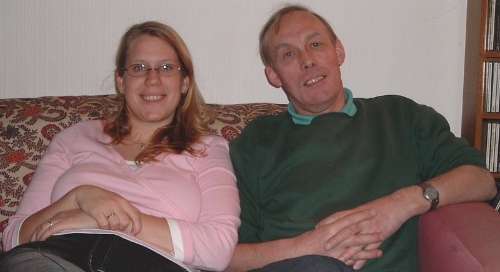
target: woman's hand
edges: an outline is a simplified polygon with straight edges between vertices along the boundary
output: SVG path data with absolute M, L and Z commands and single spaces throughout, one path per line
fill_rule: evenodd
M 78 209 L 73 209 L 75 210 L 64 211 L 57 214 L 46 222 L 39 225 L 34 231 L 31 237 L 30 241 L 39 241 L 46 240 L 47 238 L 55 233 L 60 232 L 66 230 L 86 228 L 98 228 L 96 220 L 87 214 L 82 211 Z
M 121 231 L 135 235 L 141 231 L 142 225 L 140 214 L 140 212 L 124 198 L 117 194 L 95 186 L 85 185 L 76 188 L 71 191 L 74 196 L 76 204 L 81 210 L 95 219 L 99 228 Z

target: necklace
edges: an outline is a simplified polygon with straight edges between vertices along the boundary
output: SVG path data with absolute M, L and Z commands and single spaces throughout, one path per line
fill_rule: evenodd
M 123 144 L 128 145 L 134 145 L 138 146 L 141 151 L 146 147 L 147 143 L 140 142 L 130 141 L 124 142 L 126 141 L 122 142 Z

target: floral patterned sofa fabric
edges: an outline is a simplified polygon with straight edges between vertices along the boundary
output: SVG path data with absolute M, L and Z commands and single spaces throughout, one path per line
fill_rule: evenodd
M 41 158 L 51 139 L 60 131 L 82 120 L 99 119 L 110 116 L 118 110 L 120 101 L 117 95 L 98 95 L 94 96 L 62 96 L 16 99 L 0 99 L 0 243 L 2 238 L 1 234 L 7 223 L 9 216 L 13 215 L 26 188 L 29 184 L 38 162 Z M 236 138 L 247 124 L 258 116 L 279 113 L 286 109 L 285 105 L 265 103 L 256 103 L 252 104 L 224 105 L 211 104 L 207 105 L 211 113 L 209 127 L 212 133 L 222 136 L 229 140 Z

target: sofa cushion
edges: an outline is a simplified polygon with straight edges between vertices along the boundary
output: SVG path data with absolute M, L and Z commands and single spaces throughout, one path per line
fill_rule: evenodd
M 462 204 L 449 205 L 428 213 L 422 216 L 419 222 L 419 251 L 421 271 L 430 272 L 455 271 L 480 272 L 493 272 L 500 271 L 500 262 L 498 258 L 500 247 L 500 217 L 494 209 L 485 203 L 460 203 Z

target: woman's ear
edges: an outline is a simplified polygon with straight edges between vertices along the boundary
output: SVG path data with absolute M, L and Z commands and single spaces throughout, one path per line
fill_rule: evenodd
M 190 78 L 187 76 L 186 75 L 183 79 L 182 85 L 181 88 L 181 93 L 183 94 L 187 94 L 189 88 L 190 82 Z
M 115 71 L 115 81 L 116 91 L 117 89 L 118 93 L 123 94 L 124 90 L 124 81 L 123 76 L 120 76 L 118 72 L 119 71 Z

